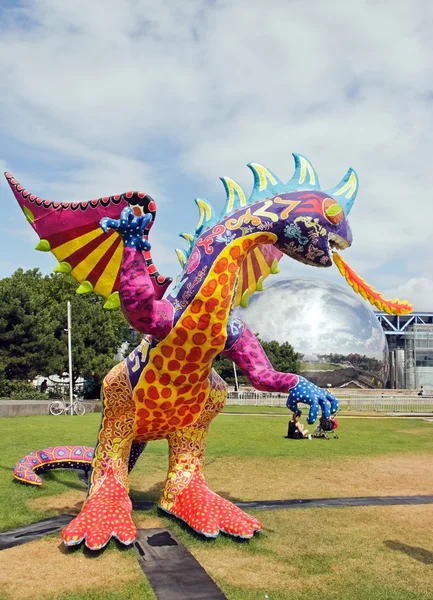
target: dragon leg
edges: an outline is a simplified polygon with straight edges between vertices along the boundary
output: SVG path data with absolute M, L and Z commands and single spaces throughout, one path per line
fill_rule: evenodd
M 76 545 L 85 539 L 86 546 L 94 551 L 106 545 L 113 535 L 122 543 L 129 544 L 136 538 L 137 532 L 131 518 L 132 504 L 128 494 L 128 468 L 133 438 L 133 430 L 135 415 L 135 405 L 127 376 L 126 363 L 122 362 L 113 369 L 104 380 L 104 411 L 101 427 L 93 461 L 88 497 L 84 504 L 80 513 L 62 532 L 62 537 L 66 545 Z
M 254 387 L 259 390 L 273 392 L 288 393 L 287 406 L 290 410 L 299 412 L 298 403 L 309 405 L 309 413 L 307 417 L 307 423 L 314 424 L 320 407 L 323 417 L 328 418 L 338 410 L 338 399 L 302 377 L 295 374 L 280 372 L 275 370 L 266 355 L 259 341 L 246 324 L 239 321 L 236 324 L 236 330 L 231 327 L 225 350 L 223 354 L 238 365 L 244 372 Z
M 211 377 L 211 391 L 204 409 L 197 422 L 174 432 L 168 435 L 169 449 L 169 467 L 167 479 L 159 504 L 161 509 L 183 520 L 194 530 L 208 537 L 216 537 L 220 531 L 239 537 L 248 538 L 253 536 L 254 532 L 262 529 L 260 522 L 245 513 L 233 504 L 211 491 L 207 486 L 202 471 L 205 455 L 207 433 L 211 421 L 223 408 L 227 395 L 227 384 L 212 370 Z
M 254 387 L 259 390 L 271 392 L 287 392 L 298 383 L 299 377 L 294 374 L 279 372 L 275 370 L 266 355 L 259 341 L 246 324 L 242 322 L 242 329 L 239 329 L 234 339 L 229 339 L 230 347 L 224 351 L 223 355 L 237 364 L 244 372 Z

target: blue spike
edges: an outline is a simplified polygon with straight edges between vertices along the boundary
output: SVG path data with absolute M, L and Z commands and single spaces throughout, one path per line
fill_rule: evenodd
M 198 207 L 200 212 L 199 221 L 197 225 L 195 235 L 199 235 L 203 230 L 206 227 L 211 223 L 215 221 L 216 217 L 215 212 L 212 206 L 209 202 L 205 200 L 200 198 L 196 198 L 195 202 Z
M 247 199 L 245 193 L 243 189 L 238 183 L 231 179 L 227 177 L 221 177 L 220 179 L 224 186 L 227 195 L 226 202 L 221 217 L 232 214 L 232 213 L 241 208 L 244 208 L 247 204 Z
M 331 189 L 326 191 L 326 193 L 334 198 L 342 207 L 346 217 L 349 215 L 357 195 L 359 187 L 359 180 L 355 171 L 350 167 L 345 176 L 337 186 Z
M 287 185 L 290 190 L 296 190 L 311 189 L 320 190 L 320 185 L 318 176 L 314 168 L 308 159 L 304 155 L 293 153 L 295 164 L 295 173 L 289 181 Z
M 269 169 L 257 163 L 250 163 L 246 166 L 252 171 L 254 178 L 254 186 L 248 201 L 249 204 L 268 196 L 273 195 L 284 190 L 284 186 L 278 177 Z

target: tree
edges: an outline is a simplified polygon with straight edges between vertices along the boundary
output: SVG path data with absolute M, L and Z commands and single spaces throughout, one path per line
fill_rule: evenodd
M 52 322 L 52 303 L 47 301 L 46 286 L 46 280 L 37 269 L 25 271 L 18 269 L 13 275 L 0 281 L 0 362 L 1 374 L 8 379 L 32 379 L 39 373 L 55 373 L 62 369 L 61 353 L 62 349 L 62 343 Z
M 73 381 L 80 377 L 93 378 L 98 384 L 115 363 L 114 357 L 123 341 L 129 338 L 129 326 L 120 311 L 111 311 L 103 309 L 104 299 L 93 294 L 79 295 L 75 293 L 78 283 L 69 275 L 55 274 L 43 277 L 37 268 L 26 272 L 19 268 L 11 277 L 0 280 L 0 376 L 9 379 L 32 379 L 37 375 L 49 376 L 55 373 L 60 374 L 68 370 L 67 338 L 65 330 L 67 326 L 66 303 L 71 302 L 72 322 Z
M 299 373 L 301 365 L 300 360 L 300 354 L 294 351 L 293 347 L 287 342 L 281 344 L 275 341 L 267 342 L 262 341 L 258 338 L 267 356 L 275 370 L 287 373 Z M 220 355 L 214 361 L 213 366 L 218 373 L 227 383 L 231 384 L 235 383 L 233 364 L 230 360 Z M 241 370 L 237 368 L 238 380 L 239 384 L 247 384 L 249 382 L 246 376 Z

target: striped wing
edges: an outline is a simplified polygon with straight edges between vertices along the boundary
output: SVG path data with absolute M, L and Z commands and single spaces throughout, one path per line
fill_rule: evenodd
M 150 213 L 152 218 L 144 233 L 146 240 L 153 224 L 156 213 L 156 205 L 153 199 L 142 192 L 129 192 L 119 195 L 82 202 L 54 202 L 42 199 L 25 190 L 10 173 L 5 173 L 6 178 L 25 216 L 40 238 L 36 249 L 53 253 L 60 264 L 54 270 L 71 274 L 80 284 L 77 293 L 94 292 L 106 298 L 105 308 L 116 308 L 120 306 L 118 290 L 123 243 L 118 233 L 111 229 L 106 235 L 98 224 L 103 216 L 118 219 L 123 208 L 130 205 L 137 216 Z M 150 251 L 144 253 L 157 298 L 161 298 L 172 280 L 159 274 L 153 263 Z
M 283 254 L 271 244 L 265 244 L 256 248 L 250 252 L 244 262 L 239 275 L 236 294 L 234 303 L 234 307 L 238 306 L 247 307 L 250 298 L 254 292 L 263 290 L 263 281 L 271 274 L 275 274 L 279 272 L 278 263 Z

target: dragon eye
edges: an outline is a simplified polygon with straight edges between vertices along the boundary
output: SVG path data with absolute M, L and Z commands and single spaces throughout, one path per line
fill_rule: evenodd
M 333 199 L 329 198 L 325 198 L 323 202 L 323 213 L 325 217 L 331 224 L 336 225 L 342 221 L 344 217 L 344 213 L 342 207 Z

